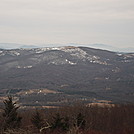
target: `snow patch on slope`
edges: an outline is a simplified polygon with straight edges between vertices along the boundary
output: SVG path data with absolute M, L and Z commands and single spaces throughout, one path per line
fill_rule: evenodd
M 30 65 L 31 66 L 18 66 L 15 68 L 21 69 L 21 68 L 25 69 L 29 68 L 27 69 L 34 67 Z

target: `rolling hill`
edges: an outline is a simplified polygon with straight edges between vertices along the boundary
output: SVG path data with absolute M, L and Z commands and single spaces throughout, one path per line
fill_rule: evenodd
M 3 49 L 0 49 L 0 96 L 2 102 L 2 98 L 10 94 L 14 95 L 18 101 L 24 105 L 41 105 L 48 106 L 59 105 L 67 103 L 71 103 L 75 101 L 83 101 L 87 103 L 94 102 L 101 102 L 105 101 L 113 103 L 134 103 L 134 53 L 118 53 L 99 49 L 95 49 L 86 47 L 79 47 L 69 46 L 67 47 L 58 47 L 36 48 L 31 48 L 11 49 L 7 50 Z

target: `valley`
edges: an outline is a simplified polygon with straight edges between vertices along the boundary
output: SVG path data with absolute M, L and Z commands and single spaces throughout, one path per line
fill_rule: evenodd
M 67 104 L 71 104 L 75 102 L 81 101 L 84 103 L 102 103 L 104 99 L 106 103 L 134 103 L 134 53 L 125 53 L 113 52 L 104 50 L 85 47 L 79 47 L 69 46 L 67 47 L 59 47 L 37 48 L 32 48 L 10 49 L 8 50 L 4 49 L 0 49 L 0 101 L 1 105 L 6 96 L 11 95 L 23 106 L 59 106 Z

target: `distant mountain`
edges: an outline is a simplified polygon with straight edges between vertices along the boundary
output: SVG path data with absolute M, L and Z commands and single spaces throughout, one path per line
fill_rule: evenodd
M 134 52 L 134 47 L 122 48 L 114 47 L 109 45 L 103 44 L 79 44 L 71 43 L 68 45 L 79 46 L 84 46 L 93 48 L 107 50 L 117 52 L 128 52 L 126 53 Z
M 100 44 L 93 44 L 92 47 L 106 50 L 118 52 L 134 52 L 134 48 L 128 48 L 130 47 L 126 48 L 122 48 L 114 47 L 108 45 Z
M 38 48 L 38 46 L 32 45 L 24 45 L 22 46 L 18 47 L 20 48 Z
M 38 48 L 40 46 L 30 45 L 21 44 L 13 43 L 0 43 L 0 48 L 3 49 L 13 49 L 26 48 Z
M 134 53 L 120 53 L 103 50 L 99 49 L 95 49 L 86 47 L 81 47 L 67 46 L 65 47 L 58 47 L 36 48 L 29 49 L 25 48 L 8 50 L 0 49 L 0 98 L 8 94 L 12 94 L 16 96 L 20 102 L 24 105 L 59 105 L 65 103 L 70 103 L 79 100 L 83 101 L 87 103 L 91 102 L 95 102 L 99 100 L 104 100 L 111 101 L 115 103 L 130 103 L 134 102 Z
M 0 43 L 0 48 L 3 49 L 14 49 L 18 48 L 23 44 L 11 43 Z
M 65 45 L 61 44 L 45 44 L 29 45 L 22 44 L 12 43 L 0 43 L 0 48 L 3 49 L 10 49 L 25 48 L 39 48 L 43 47 L 41 48 L 48 46 L 46 47 L 51 47 L 55 46 L 53 47 L 66 46 L 73 46 L 77 47 L 81 46 L 86 47 L 84 46 L 89 47 L 99 49 L 107 50 L 117 52 L 123 52 L 132 53 L 134 52 L 134 48 L 133 47 L 123 48 L 114 47 L 109 45 L 101 44 L 84 44 L 70 43 Z

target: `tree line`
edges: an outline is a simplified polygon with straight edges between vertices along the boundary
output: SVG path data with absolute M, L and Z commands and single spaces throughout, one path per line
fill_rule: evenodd
M 0 125 L 0 133 L 3 134 L 40 134 L 38 133 L 45 134 L 130 134 L 134 133 L 134 105 L 113 105 L 109 106 L 105 105 L 104 106 L 92 105 L 88 106 L 83 104 L 77 104 L 69 106 L 65 106 L 53 109 L 41 109 L 43 108 L 37 109 L 21 110 L 20 106 L 15 102 L 13 101 L 13 97 L 11 96 L 7 96 L 9 97 L 5 100 L 4 101 L 4 106 L 0 115 L 1 119 L 0 120 L 1 127 Z

